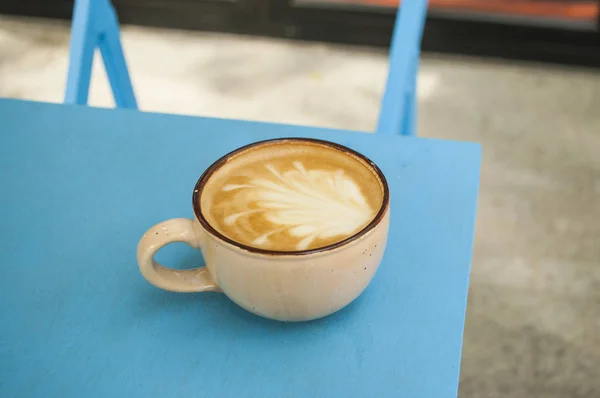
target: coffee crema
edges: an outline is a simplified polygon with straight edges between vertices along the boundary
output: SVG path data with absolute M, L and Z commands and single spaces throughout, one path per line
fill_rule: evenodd
M 247 246 L 268 250 L 292 252 L 316 249 L 339 242 L 358 233 L 372 221 L 382 206 L 384 193 L 384 187 L 376 172 L 367 162 L 351 153 L 321 143 L 291 139 L 283 141 L 269 142 L 249 148 L 232 156 L 209 177 L 200 193 L 200 205 L 203 216 L 215 230 L 232 240 Z

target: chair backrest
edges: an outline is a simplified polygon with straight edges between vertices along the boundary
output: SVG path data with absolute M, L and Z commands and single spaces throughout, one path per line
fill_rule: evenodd
M 120 40 L 119 24 L 114 9 L 109 0 L 75 0 L 71 33 L 68 76 L 64 103 L 78 104 L 83 105 L 87 104 L 95 49 L 99 48 L 116 103 L 117 107 L 124 108 L 137 108 L 137 104 L 127 67 Z
M 398 10 L 390 48 L 388 78 L 381 106 L 377 132 L 388 134 L 415 135 L 416 130 L 416 116 L 417 112 L 416 83 L 418 71 L 421 39 L 427 12 L 427 0 L 404 0 Z
M 138 108 L 120 41 L 119 23 L 116 14 L 109 0 L 75 0 L 71 34 L 69 66 L 65 99 L 65 103 L 87 104 L 94 52 L 96 47 L 100 49 L 117 107 L 130 108 Z M 420 44 L 427 11 L 427 0 L 404 0 L 397 14 L 390 49 L 388 78 L 381 106 L 377 132 L 389 134 L 414 135 L 416 130 L 417 101 L 416 96 L 416 81 L 419 62 Z

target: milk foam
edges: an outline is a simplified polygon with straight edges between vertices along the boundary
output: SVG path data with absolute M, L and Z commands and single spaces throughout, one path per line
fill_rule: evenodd
M 338 236 L 349 236 L 356 232 L 373 218 L 375 213 L 355 182 L 340 169 L 332 171 L 315 169 L 306 169 L 301 161 L 294 161 L 290 170 L 279 170 L 271 164 L 264 165 L 270 174 L 262 178 L 251 179 L 247 184 L 228 184 L 223 186 L 222 191 L 238 191 L 229 205 L 236 211 L 225 218 L 224 222 L 234 230 L 238 219 L 254 213 L 259 213 L 272 225 L 269 229 L 252 241 L 252 247 L 267 247 L 271 244 L 269 237 L 275 233 L 285 230 L 292 236 L 297 237 L 296 250 L 306 250 L 315 240 L 332 238 Z M 256 202 L 256 208 L 249 210 L 242 210 L 251 201 Z
M 374 174 L 358 161 L 341 152 L 327 153 L 321 148 L 317 159 L 305 150 L 302 151 L 293 151 L 261 161 L 261 156 L 243 165 L 243 158 L 239 163 L 223 167 L 223 172 L 215 178 L 213 191 L 202 198 L 203 214 L 208 214 L 209 222 L 220 232 L 236 241 L 257 248 L 288 251 L 305 250 L 333 243 L 355 234 L 367 225 L 375 216 L 381 203 L 380 193 L 375 194 L 378 200 L 373 200 L 373 193 L 369 196 L 365 189 L 365 180 L 368 187 L 381 189 Z M 355 179 L 360 178 L 360 185 Z M 333 148 L 326 151 L 334 152 Z

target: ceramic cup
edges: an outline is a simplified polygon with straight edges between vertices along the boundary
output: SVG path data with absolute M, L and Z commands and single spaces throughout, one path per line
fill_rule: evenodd
M 260 316 L 282 321 L 306 321 L 326 316 L 340 310 L 359 296 L 371 281 L 381 261 L 387 241 L 390 214 L 389 189 L 384 175 L 376 165 L 364 156 L 346 147 L 326 141 L 290 138 L 255 143 L 229 153 L 210 166 L 198 180 L 193 193 L 194 219 L 176 218 L 157 224 L 145 233 L 138 245 L 137 256 L 140 272 L 152 284 L 163 289 L 176 292 L 222 292 L 243 308 Z M 201 211 L 199 197 L 206 182 L 210 179 L 211 175 L 235 155 L 253 146 L 284 140 L 292 144 L 298 141 L 309 141 L 329 146 L 350 156 L 359 157 L 375 172 L 384 189 L 382 205 L 373 220 L 363 229 L 354 235 L 334 244 L 317 249 L 291 252 L 258 249 L 238 243 L 221 234 L 207 222 Z M 187 270 L 176 270 L 164 267 L 152 258 L 159 249 L 172 242 L 184 242 L 202 252 L 206 266 Z

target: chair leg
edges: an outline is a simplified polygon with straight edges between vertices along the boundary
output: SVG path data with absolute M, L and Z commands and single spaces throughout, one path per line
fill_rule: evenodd
M 381 106 L 379 121 L 377 128 L 377 133 L 390 134 L 414 135 L 416 130 L 416 73 L 419 61 L 415 62 L 418 57 L 424 23 L 427 11 L 427 0 L 411 0 L 402 2 L 402 7 L 397 13 L 390 49 L 388 78 Z
M 401 81 L 393 81 L 389 78 L 384 98 L 377 132 L 403 135 L 408 136 L 414 136 L 417 130 L 416 126 L 417 122 L 418 103 L 417 94 L 417 84 L 419 64 L 419 52 L 417 48 L 410 66 L 410 71 L 407 77 L 407 84 L 399 84 Z M 393 87 L 401 87 L 398 91 L 392 90 Z
M 117 107 L 122 108 L 126 108 L 137 109 L 137 104 L 120 39 L 120 34 L 118 20 L 113 7 L 107 0 L 103 0 L 106 4 L 102 13 L 103 31 L 99 38 L 98 45 L 101 52 L 107 74 L 113 93 Z
M 412 136 L 416 135 L 417 127 L 418 108 L 417 85 L 419 65 L 419 55 L 417 50 L 417 53 L 413 63 L 413 71 L 409 78 L 409 82 L 407 85 L 406 99 L 404 104 L 405 108 L 402 131 L 400 133 L 401 135 Z
M 93 11 L 92 4 L 94 0 L 80 0 L 75 2 L 72 24 L 70 43 L 70 50 L 66 92 L 64 102 L 70 104 L 76 104 L 83 105 L 87 104 L 94 53 L 97 39 L 97 34 L 92 21 Z
M 404 119 L 406 108 L 406 95 L 404 82 L 406 81 L 407 75 L 400 72 L 405 68 L 402 64 L 406 61 L 401 57 L 395 59 L 391 53 L 390 57 L 388 79 L 383 96 L 378 124 L 376 132 L 386 134 L 404 134 L 402 130 L 404 126 Z

